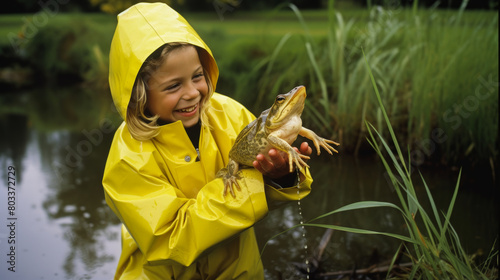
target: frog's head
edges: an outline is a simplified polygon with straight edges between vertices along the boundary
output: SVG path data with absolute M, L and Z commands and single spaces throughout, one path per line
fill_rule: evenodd
M 266 126 L 269 130 L 280 126 L 289 121 L 292 117 L 296 116 L 300 117 L 304 108 L 306 95 L 306 91 L 304 86 L 298 86 L 293 89 L 289 92 L 285 94 L 281 94 L 277 96 L 274 103 L 270 109 L 267 118 L 266 122 Z

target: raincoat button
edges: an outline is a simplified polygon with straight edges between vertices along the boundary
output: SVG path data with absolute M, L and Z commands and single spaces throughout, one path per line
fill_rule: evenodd
M 190 162 L 191 160 L 191 158 L 188 154 L 186 157 L 185 155 L 185 160 L 186 162 Z

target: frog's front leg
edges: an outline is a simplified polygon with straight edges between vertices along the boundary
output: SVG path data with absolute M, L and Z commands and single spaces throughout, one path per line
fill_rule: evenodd
M 323 138 L 314 133 L 313 131 L 306 128 L 302 127 L 299 132 L 299 136 L 300 135 L 309 139 L 312 140 L 317 150 L 317 154 L 320 155 L 320 146 L 324 148 L 329 154 L 333 154 L 332 151 L 337 153 L 339 152 L 327 143 L 333 144 L 338 146 L 340 144 L 338 143 L 328 139 Z
M 294 150 L 290 144 L 284 140 L 278 137 L 279 136 L 275 133 L 270 133 L 267 138 L 270 144 L 275 148 L 288 154 L 290 172 L 293 172 L 293 164 L 294 162 L 299 169 L 303 169 L 305 167 L 309 167 L 305 161 L 302 159 L 309 159 L 310 157 L 306 155 L 301 154 Z

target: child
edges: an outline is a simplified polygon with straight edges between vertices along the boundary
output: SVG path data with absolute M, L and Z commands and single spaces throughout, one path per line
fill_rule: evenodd
M 269 151 L 270 161 L 262 155 L 257 156 L 253 169 L 242 169 L 241 190 L 236 192 L 236 197 L 223 195 L 224 183 L 215 174 L 227 164 L 229 151 L 239 133 L 255 116 L 234 100 L 214 92 L 218 76 L 218 69 L 210 50 L 185 20 L 167 5 L 160 3 L 141 3 L 131 7 L 120 14 L 110 50 L 110 86 L 114 102 L 124 121 L 117 130 L 110 149 L 104 173 L 103 184 L 107 203 L 122 222 L 122 252 L 114 279 L 263 279 L 264 275 L 254 231 L 252 226 L 266 215 L 270 209 L 283 202 L 302 198 L 309 193 L 312 180 L 307 168 L 300 173 L 299 196 L 296 189 L 296 172 L 290 173 L 287 160 L 274 150 Z M 299 151 L 310 156 L 311 148 L 303 142 Z M 267 180 L 272 180 L 284 188 L 271 187 Z

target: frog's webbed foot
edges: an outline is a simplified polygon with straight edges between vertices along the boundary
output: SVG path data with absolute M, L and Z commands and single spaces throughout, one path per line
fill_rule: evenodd
M 293 149 L 291 149 L 290 151 L 289 149 L 288 156 L 289 162 L 290 172 L 293 172 L 293 164 L 295 163 L 296 166 L 301 170 L 305 167 L 309 167 L 308 164 L 302 159 L 310 159 L 310 157 L 306 155 L 298 153 L 298 152 Z
M 317 150 L 317 154 L 320 155 L 321 152 L 320 147 L 322 147 L 332 156 L 333 152 L 338 153 L 338 151 L 330 145 L 328 144 L 340 145 L 340 144 L 334 141 L 320 137 L 312 131 L 306 128 L 302 127 L 299 133 L 300 135 L 309 139 L 312 140 Z
M 238 175 L 239 167 L 238 163 L 232 160 L 230 160 L 230 161 L 227 168 L 223 168 L 217 172 L 216 178 L 217 177 L 222 178 L 224 183 L 224 190 L 223 195 L 226 196 L 228 191 L 230 192 L 233 198 L 235 198 L 236 197 L 233 185 L 235 185 L 237 190 L 241 192 L 241 188 L 238 183 L 237 180 L 241 179 L 242 178 Z
M 242 178 L 236 174 L 237 175 L 233 175 L 226 177 L 228 178 L 223 178 L 224 184 L 224 196 L 226 196 L 228 191 L 228 189 L 234 199 L 236 197 L 233 185 L 235 185 L 237 190 L 241 192 L 241 188 L 238 183 L 237 180 Z
M 317 150 L 318 156 L 320 153 L 320 146 L 324 148 L 330 155 L 334 154 L 332 152 L 338 153 L 338 151 L 330 145 L 327 143 L 333 144 L 337 146 L 340 145 L 340 144 L 334 141 L 320 137 L 316 135 L 317 136 L 317 140 L 313 140 L 315 146 Z

